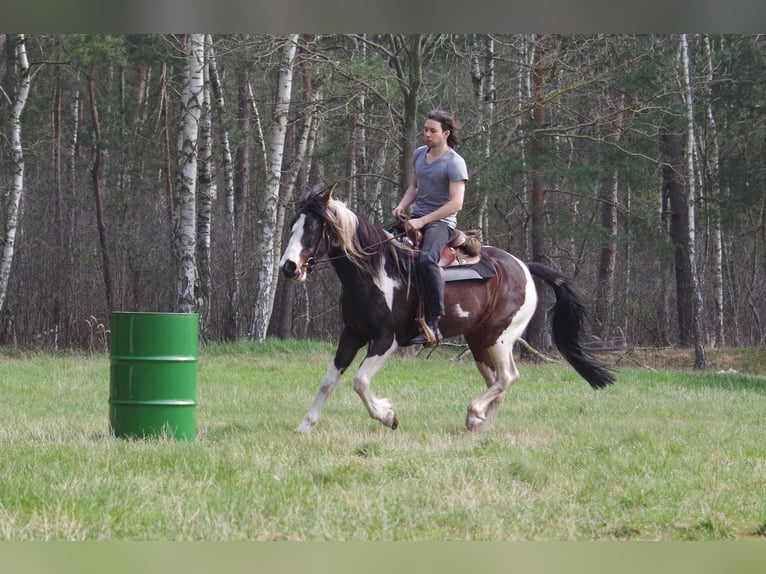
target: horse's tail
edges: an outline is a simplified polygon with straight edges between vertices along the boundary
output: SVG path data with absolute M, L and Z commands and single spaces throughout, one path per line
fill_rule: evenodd
M 556 302 L 553 308 L 552 319 L 552 338 L 559 351 L 580 375 L 594 388 L 598 389 L 603 388 L 615 381 L 615 376 L 610 369 L 600 364 L 594 359 L 589 351 L 583 347 L 580 341 L 583 329 L 583 320 L 585 316 L 585 309 L 579 297 L 570 284 L 568 278 L 562 274 L 544 265 L 537 263 L 526 263 L 532 275 L 542 279 L 552 287 L 556 296 Z

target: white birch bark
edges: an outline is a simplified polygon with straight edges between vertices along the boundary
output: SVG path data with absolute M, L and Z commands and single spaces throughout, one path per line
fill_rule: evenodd
M 253 94 L 252 84 L 248 82 L 248 97 L 252 107 L 253 119 L 255 123 L 255 127 L 256 137 L 262 163 L 267 167 L 269 165 L 269 161 L 264 134 L 263 132 L 261 119 L 259 109 Z
M 199 124 L 198 165 L 198 181 L 196 193 L 197 228 L 197 240 L 196 249 L 199 291 L 198 300 L 200 317 L 200 335 L 205 336 L 209 315 L 212 284 L 210 264 L 211 246 L 212 204 L 215 192 L 212 179 L 212 160 L 210 83 L 208 67 L 203 65 L 203 89 L 202 106 Z M 210 40 L 210 36 L 206 35 L 204 41 Z
M 15 56 L 14 69 L 15 84 L 13 88 L 13 97 L 11 102 L 10 135 L 12 162 L 12 177 L 10 191 L 6 208 L 6 217 L 4 223 L 4 233 L 0 263 L 0 311 L 2 310 L 7 296 L 7 292 L 15 249 L 15 242 L 19 219 L 21 200 L 24 190 L 24 158 L 21 140 L 22 129 L 21 118 L 27 99 L 30 87 L 29 65 L 25 47 L 25 37 L 22 33 L 15 36 L 9 35 L 8 41 L 16 43 L 13 48 Z
M 524 65 L 518 66 L 517 90 L 518 106 L 522 110 L 533 98 L 532 73 L 536 39 L 534 34 L 526 34 L 521 37 L 522 44 L 519 56 Z M 521 203 L 524 210 L 528 212 L 530 192 L 529 186 L 528 145 L 528 137 L 522 137 L 520 141 L 520 158 L 522 173 L 522 188 L 520 193 Z M 531 230 L 527 227 L 524 231 L 525 243 L 525 258 L 530 259 L 532 254 L 531 243 Z M 516 129 L 519 134 L 525 134 L 525 119 L 520 113 L 516 121 Z M 532 112 L 530 108 L 528 121 L 532 119 Z
M 311 127 L 308 134 L 308 139 L 306 145 L 306 158 L 300 171 L 299 169 L 299 174 L 300 180 L 296 183 L 303 188 L 308 187 L 311 177 L 311 173 L 313 162 L 314 151 L 316 148 L 316 143 L 320 122 L 319 116 L 315 111 L 312 120 Z M 316 103 L 322 100 L 322 88 L 320 87 L 313 91 L 313 98 Z
M 481 34 L 472 34 L 471 41 L 470 72 L 474 90 L 474 98 L 477 110 L 477 123 L 482 130 L 481 137 L 483 141 L 485 150 L 489 148 L 489 132 L 491 124 L 491 118 L 487 117 L 486 100 L 485 90 L 487 85 L 487 77 L 483 63 L 484 51 Z M 474 189 L 481 190 L 480 207 L 478 217 L 478 226 L 485 241 L 487 241 L 488 235 L 487 223 L 488 219 L 488 209 L 487 190 L 482 189 L 482 179 L 480 174 L 472 178 L 472 182 Z
M 275 237 L 279 231 L 277 227 L 278 203 L 288 113 L 291 101 L 293 70 L 299 34 L 291 34 L 283 49 L 275 110 L 270 141 L 267 185 L 265 189 L 260 220 L 261 235 L 256 245 L 256 263 L 258 267 L 257 290 L 258 295 L 249 336 L 251 340 L 261 341 L 265 340 L 269 322 L 273 308 L 273 295 L 276 260 L 274 251 Z
M 718 133 L 712 105 L 713 64 L 712 53 L 709 36 L 704 34 L 703 42 L 707 67 L 706 89 L 707 93 L 706 104 L 707 129 L 710 143 L 707 155 L 709 159 L 709 172 L 711 195 L 708 205 L 711 214 L 712 234 L 712 256 L 711 275 L 713 286 L 713 313 L 714 317 L 713 334 L 713 346 L 719 348 L 725 345 L 724 324 L 723 289 L 723 244 L 720 205 L 721 193 L 719 175 L 719 156 Z
M 198 276 L 196 262 L 196 217 L 197 151 L 199 128 L 199 122 L 202 112 L 204 80 L 203 76 L 204 60 L 204 34 L 189 34 L 187 40 L 186 62 L 182 95 L 182 110 L 177 143 L 177 165 L 174 192 L 174 243 L 178 266 L 177 281 L 177 311 L 188 313 L 198 310 L 197 291 Z
M 688 184 L 687 188 L 688 230 L 689 235 L 687 255 L 691 272 L 693 317 L 693 334 L 695 350 L 695 368 L 702 370 L 706 365 L 706 358 L 704 346 L 703 319 L 703 306 L 702 295 L 696 260 L 696 185 L 694 153 L 695 147 L 693 103 L 691 84 L 690 61 L 686 34 L 681 34 L 681 46 L 685 101 L 687 118 L 687 172 Z
M 281 231 L 283 228 L 286 215 L 285 203 L 293 196 L 297 185 L 299 174 L 306 159 L 310 135 L 317 119 L 316 114 L 317 114 L 319 99 L 319 92 L 315 91 L 311 93 L 311 100 L 312 106 L 305 117 L 301 134 L 297 144 L 297 148 L 295 158 L 291 166 L 284 191 L 280 196 L 281 201 L 279 202 L 277 214 L 277 232 L 274 239 L 274 247 L 273 251 L 275 255 L 281 253 L 282 245 L 282 236 Z M 278 269 L 274 267 L 275 273 L 274 281 L 276 282 Z M 274 289 L 270 295 L 274 297 Z
M 602 183 L 603 189 L 598 195 L 601 202 L 601 213 L 600 224 L 605 236 L 601 242 L 594 309 L 600 336 L 605 339 L 611 336 L 614 321 L 615 278 L 618 226 L 617 209 L 619 198 L 620 175 L 619 169 L 616 165 Z M 619 90 L 612 99 L 612 103 L 615 113 L 611 132 L 605 135 L 605 139 L 611 144 L 618 145 L 622 134 L 625 102 L 625 93 Z

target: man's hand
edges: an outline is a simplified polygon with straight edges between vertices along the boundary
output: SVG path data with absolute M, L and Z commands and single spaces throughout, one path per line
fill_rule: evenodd
M 410 231 L 416 231 L 421 229 L 426 225 L 422 218 L 411 218 L 405 222 L 405 230 Z

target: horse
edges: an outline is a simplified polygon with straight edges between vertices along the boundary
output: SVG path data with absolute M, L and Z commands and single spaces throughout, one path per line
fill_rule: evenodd
M 353 386 L 371 417 L 391 429 L 397 429 L 399 422 L 390 399 L 377 397 L 371 389 L 371 380 L 398 347 L 407 345 L 418 332 L 418 297 L 410 276 L 416 251 L 413 247 L 332 197 L 332 187 L 309 189 L 298 201 L 296 211 L 290 223 L 290 236 L 278 265 L 286 278 L 302 283 L 320 258 L 331 263 L 340 281 L 342 326 L 334 358 L 325 372 L 313 401 L 296 431 L 308 434 L 317 422 L 326 401 L 360 349 L 366 345 L 367 352 L 353 379 Z M 523 334 L 537 307 L 538 298 L 533 275 L 553 288 L 557 299 L 552 311 L 552 339 L 562 356 L 596 390 L 615 382 L 613 371 L 596 361 L 581 342 L 585 307 L 566 276 L 540 263 L 525 263 L 501 249 L 484 245 L 480 251 L 494 269 L 494 277 L 447 282 L 445 286 L 445 315 L 439 323 L 444 339 L 463 335 L 487 389 L 468 405 L 465 428 L 474 431 L 492 426 L 507 390 L 520 376 L 513 355 L 513 345 Z

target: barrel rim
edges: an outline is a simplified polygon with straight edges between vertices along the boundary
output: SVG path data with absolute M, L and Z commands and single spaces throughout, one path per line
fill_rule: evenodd
M 147 400 L 131 399 L 119 399 L 110 397 L 109 404 L 113 405 L 136 406 L 197 406 L 197 400 L 187 399 L 151 399 Z

